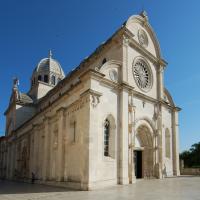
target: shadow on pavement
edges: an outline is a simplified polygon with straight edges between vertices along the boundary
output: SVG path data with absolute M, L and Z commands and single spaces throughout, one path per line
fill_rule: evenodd
M 10 181 L 0 180 L 0 195 L 3 194 L 17 194 L 34 193 L 42 193 L 59 192 L 64 192 L 77 191 L 75 190 L 69 189 L 60 187 L 50 186 L 38 184 L 31 184 L 27 183 Z

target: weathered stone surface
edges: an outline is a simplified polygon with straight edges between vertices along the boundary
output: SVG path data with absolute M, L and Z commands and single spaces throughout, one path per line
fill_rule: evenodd
M 119 184 L 127 184 L 137 182 L 136 178 L 161 178 L 179 175 L 179 144 L 178 113 L 180 109 L 176 107 L 169 93 L 164 87 L 164 73 L 166 62 L 161 58 L 159 44 L 145 14 L 130 17 L 124 25 L 104 44 L 99 47 L 90 57 L 86 59 L 74 70 L 65 77 L 60 64 L 52 58 L 51 54 L 40 62 L 34 71 L 32 77 L 32 83 L 29 95 L 33 101 L 23 102 L 16 100 L 19 93 L 16 83 L 14 88 L 12 98 L 6 113 L 6 137 L 0 140 L 0 176 L 9 179 L 30 181 L 34 175 L 36 182 L 57 185 L 64 185 L 71 188 L 89 190 Z M 139 160 L 134 157 L 137 151 L 141 152 L 140 165 Z

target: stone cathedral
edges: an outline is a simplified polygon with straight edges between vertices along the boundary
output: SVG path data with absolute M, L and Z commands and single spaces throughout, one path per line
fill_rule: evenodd
M 33 71 L 31 78 L 30 90 L 26 93 L 20 92 L 18 84 L 18 79 L 14 80 L 12 92 L 8 108 L 5 112 L 6 120 L 6 129 L 5 136 L 0 138 L 0 178 L 15 180 L 30 181 L 34 173 L 35 183 L 63 186 L 84 190 L 89 190 L 119 184 L 129 184 L 134 183 L 141 178 L 161 178 L 179 175 L 179 135 L 178 114 L 181 109 L 176 106 L 169 92 L 164 86 L 164 73 L 167 63 L 162 57 L 159 43 L 151 26 L 146 11 L 137 15 L 131 16 L 107 41 L 102 44 L 87 58 L 82 61 L 79 66 L 65 76 L 62 67 L 50 52 L 48 57 L 43 59 L 38 63 Z

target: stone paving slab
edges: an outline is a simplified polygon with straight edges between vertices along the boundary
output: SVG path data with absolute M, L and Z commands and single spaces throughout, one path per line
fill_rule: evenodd
M 200 200 L 200 177 L 181 177 L 177 178 L 169 178 L 161 180 L 153 179 L 155 180 L 140 180 L 135 184 L 124 186 L 117 186 L 110 188 L 102 189 L 94 191 L 74 191 L 63 188 L 54 187 L 34 184 L 35 185 L 24 183 L 14 182 L 0 181 L 0 200 L 123 200 L 121 199 L 132 200 L 136 199 L 139 200 Z

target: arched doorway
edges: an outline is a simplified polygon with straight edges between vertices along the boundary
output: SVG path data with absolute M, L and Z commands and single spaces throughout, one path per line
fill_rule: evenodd
M 152 130 L 147 126 L 145 125 L 140 125 L 136 130 L 135 145 L 134 154 L 134 158 L 135 174 L 136 178 L 150 178 L 154 176 L 154 155 L 153 146 L 154 146 Z

